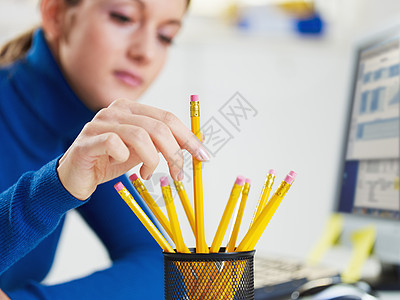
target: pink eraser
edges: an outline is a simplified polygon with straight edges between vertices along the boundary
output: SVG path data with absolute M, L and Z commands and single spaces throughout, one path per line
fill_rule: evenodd
M 125 188 L 123 184 L 121 183 L 123 182 L 118 182 L 118 183 L 114 185 L 114 187 L 118 192 L 123 189 Z
M 248 178 L 246 178 L 245 181 L 245 183 L 251 184 L 251 180 Z
M 298 177 L 297 176 L 297 173 L 293 171 L 290 171 L 289 174 L 291 176 L 294 178 Z
M 270 169 L 269 172 L 269 174 L 274 175 L 276 175 L 276 173 L 274 169 Z
M 191 95 L 191 101 L 199 101 L 199 96 L 197 95 Z
M 138 177 L 136 174 L 137 173 L 133 173 L 133 174 L 129 176 L 130 181 L 134 182 L 135 181 L 139 178 Z
M 236 179 L 235 184 L 242 186 L 243 186 L 243 185 L 245 181 L 245 177 L 241 176 L 238 176 Z
M 289 184 L 292 184 L 295 178 L 288 174 L 285 178 L 284 181 Z
M 161 187 L 164 187 L 169 185 L 169 182 L 168 177 L 164 176 L 160 178 L 160 183 Z

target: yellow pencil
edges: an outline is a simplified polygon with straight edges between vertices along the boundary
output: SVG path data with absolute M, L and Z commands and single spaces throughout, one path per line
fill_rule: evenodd
M 195 219 L 193 209 L 188 198 L 187 194 L 181 181 L 174 181 L 174 184 L 178 193 L 180 199 L 185 212 L 192 230 L 194 235 L 196 236 L 195 223 Z
M 232 232 L 228 243 L 225 252 L 233 252 L 235 248 L 236 243 L 240 228 L 240 226 L 243 216 L 246 203 L 249 192 L 250 186 L 250 180 L 246 178 L 244 186 L 242 192 L 242 197 L 240 203 L 240 204 L 236 218 Z
M 245 180 L 244 176 L 238 176 L 233 187 L 227 204 L 224 211 L 216 233 L 214 239 L 210 248 L 210 253 L 218 253 L 220 249 L 221 244 L 225 234 L 234 210 Z
M 170 237 L 175 244 L 174 236 L 171 227 L 170 223 L 167 218 L 154 200 L 149 193 L 144 185 L 135 173 L 128 177 L 132 183 L 141 196 L 148 206 L 161 225 Z
M 263 209 L 261 213 L 258 217 L 254 222 L 253 226 L 249 229 L 247 233 L 235 251 L 238 252 L 245 251 L 249 251 L 253 250 L 272 217 L 286 194 L 291 186 L 297 174 L 295 172 L 291 171 L 285 178 L 274 194 Z
M 208 247 L 205 240 L 204 221 L 203 195 L 202 176 L 202 163 L 193 156 L 193 173 L 194 201 L 195 217 L 196 247 L 196 253 L 208 253 L 209 251 Z M 199 106 L 198 95 L 191 95 L 190 108 L 191 124 L 191 128 L 192 132 L 196 135 L 199 140 L 201 140 L 200 125 L 200 111 Z
M 171 224 L 171 228 L 174 236 L 174 240 L 176 248 L 179 253 L 191 253 L 189 249 L 186 246 L 183 239 L 175 207 L 169 182 L 167 177 L 161 177 L 160 181 L 162 192 L 165 202 L 168 214 Z
M 174 253 L 174 250 L 165 239 L 141 208 L 137 203 L 133 197 L 121 182 L 119 182 L 114 186 L 117 191 L 121 197 L 128 205 L 149 232 L 164 251 Z
M 255 211 L 249 227 L 250 228 L 257 217 L 258 217 L 262 210 L 265 206 L 267 202 L 274 182 L 275 176 L 275 170 L 271 169 L 268 174 L 265 180 L 261 194 Z

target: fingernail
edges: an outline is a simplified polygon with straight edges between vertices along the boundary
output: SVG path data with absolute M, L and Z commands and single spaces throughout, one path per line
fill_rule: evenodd
M 198 152 L 198 156 L 200 159 L 200 160 L 204 161 L 208 161 L 210 158 L 206 151 L 202 148 L 200 148 Z
M 178 181 L 182 181 L 184 178 L 184 174 L 183 170 L 180 170 L 178 174 Z

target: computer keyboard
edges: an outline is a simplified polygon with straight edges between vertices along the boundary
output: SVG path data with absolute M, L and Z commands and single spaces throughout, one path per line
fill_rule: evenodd
M 286 258 L 277 258 L 257 257 L 256 255 L 254 264 L 255 276 L 255 300 L 289 299 L 292 292 L 296 290 L 300 286 L 310 280 L 322 278 L 338 276 L 337 270 L 324 266 L 311 266 L 294 259 Z

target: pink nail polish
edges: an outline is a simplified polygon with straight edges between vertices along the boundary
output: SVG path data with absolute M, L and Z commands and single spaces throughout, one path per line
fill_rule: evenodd
M 210 160 L 210 158 L 206 151 L 202 148 L 200 148 L 198 152 L 198 157 L 201 159 L 199 160 L 206 161 Z

